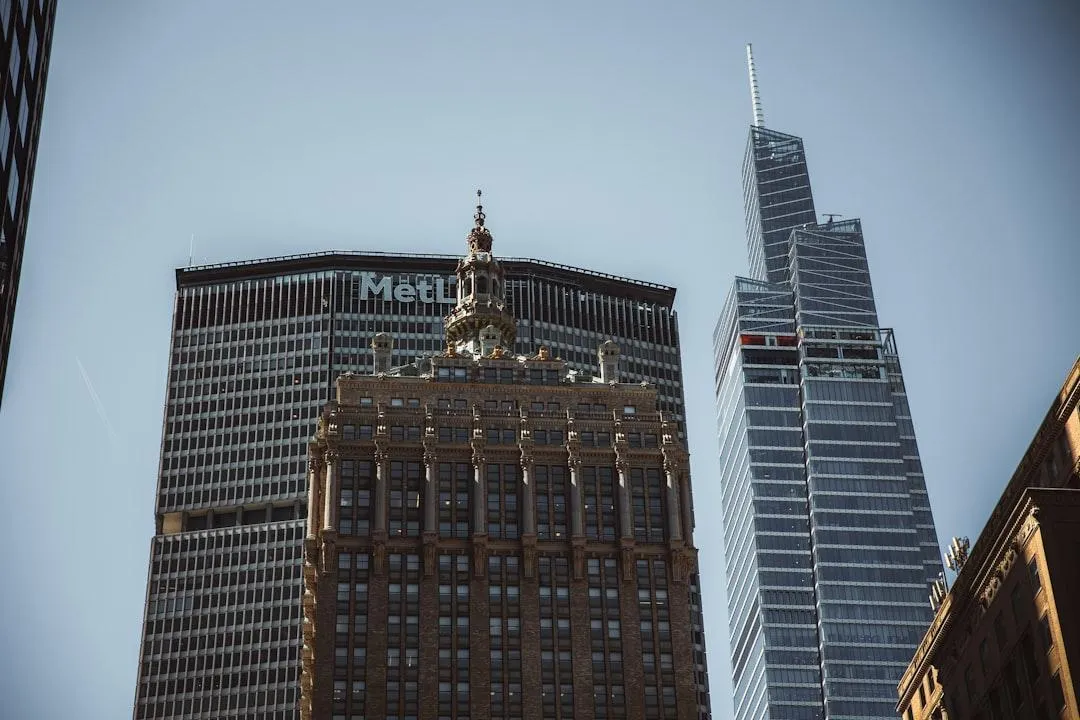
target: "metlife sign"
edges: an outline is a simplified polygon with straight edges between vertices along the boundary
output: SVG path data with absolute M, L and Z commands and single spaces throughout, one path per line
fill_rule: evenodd
M 433 282 L 425 280 L 418 280 L 414 283 L 402 280 L 395 281 L 392 276 L 379 275 L 372 272 L 360 273 L 359 300 L 363 302 L 372 296 L 379 297 L 388 302 L 392 300 L 403 303 L 412 303 L 417 301 L 429 304 L 434 303 L 452 305 L 457 303 L 453 288 L 456 284 L 456 277 L 435 278 Z

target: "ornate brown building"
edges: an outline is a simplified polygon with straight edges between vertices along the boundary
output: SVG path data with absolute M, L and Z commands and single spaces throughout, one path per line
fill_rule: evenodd
M 467 253 L 458 266 L 457 305 L 446 319 L 447 351 L 407 366 L 389 368 L 393 339 L 384 333 L 373 338 L 374 375 L 344 375 L 337 381 L 337 399 L 326 406 L 309 449 L 309 497 L 304 563 L 302 717 L 318 719 L 393 718 L 411 719 L 708 718 L 709 710 L 696 552 L 693 546 L 688 457 L 673 420 L 657 410 L 657 393 L 649 384 L 618 383 L 619 347 L 607 341 L 598 348 L 599 377 L 582 377 L 541 346 L 530 356 L 511 356 L 516 324 L 506 305 L 503 271 L 491 254 L 491 239 L 479 206 Z
M 932 600 L 937 606 L 935 618 L 898 686 L 898 713 L 907 720 L 1027 718 L 1072 720 L 1079 717 L 1077 682 L 1080 665 L 1080 588 L 1080 428 L 1080 362 L 1079 358 L 968 557 L 966 541 L 955 541 L 948 560 L 959 571 L 951 588 L 938 587 Z

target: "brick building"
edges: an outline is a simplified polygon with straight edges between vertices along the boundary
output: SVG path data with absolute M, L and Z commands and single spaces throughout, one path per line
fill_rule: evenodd
M 392 368 L 393 337 L 383 332 L 372 338 L 373 374 L 346 374 L 337 379 L 337 398 L 325 407 L 309 449 L 309 487 L 304 574 L 301 716 L 306 719 L 402 718 L 409 719 L 708 718 L 709 704 L 696 552 L 693 546 L 688 457 L 675 419 L 658 409 L 657 390 L 647 383 L 619 383 L 620 346 L 608 340 L 597 348 L 599 376 L 575 371 L 543 347 L 514 356 L 516 324 L 506 302 L 504 271 L 491 254 L 491 239 L 479 207 L 467 254 L 457 265 L 457 303 L 446 319 L 446 351 Z
M 1077 560 L 1080 535 L 1080 364 L 1078 359 L 969 555 L 964 541 L 955 541 L 948 560 L 959 571 L 950 589 L 939 584 L 931 600 L 937 605 L 935 617 L 898 686 L 897 713 L 906 720 L 993 720 L 998 718 L 1071 719 L 1080 717 L 1076 682 L 1080 664 L 1080 570 Z

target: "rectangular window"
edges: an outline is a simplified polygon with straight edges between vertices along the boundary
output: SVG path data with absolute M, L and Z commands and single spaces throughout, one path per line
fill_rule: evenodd
M 1042 616 L 1039 621 L 1041 634 L 1045 649 L 1048 650 L 1053 647 L 1053 636 L 1048 614 Z
M 1033 590 L 1031 594 L 1037 595 L 1042 589 L 1037 557 L 1032 559 L 1028 564 L 1029 577 L 1030 575 Z
M 1000 612 L 996 615 L 993 623 L 997 645 L 1000 651 L 1005 649 L 1008 639 L 1008 634 L 1006 629 L 1002 612 Z
M 519 535 L 518 502 L 518 465 L 489 463 L 486 468 L 487 484 L 487 533 L 492 538 L 517 539 Z
M 28 119 L 28 103 L 25 86 L 20 93 L 18 123 L 20 142 L 25 144 L 26 140 L 26 136 Z
M 536 496 L 537 535 L 540 540 L 565 539 L 567 535 L 567 494 L 566 469 L 562 466 L 535 465 L 533 469 Z

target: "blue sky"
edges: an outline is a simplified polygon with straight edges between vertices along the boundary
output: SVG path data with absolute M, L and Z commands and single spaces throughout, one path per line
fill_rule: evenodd
M 60 3 L 13 346 L 0 422 L 0 499 L 9 511 L 0 531 L 1 641 L 10 660 L 0 682 L 6 717 L 108 719 L 131 714 L 164 397 L 175 266 L 186 265 L 192 233 L 197 263 L 332 249 L 459 252 L 471 220 L 473 192 L 481 186 L 498 253 L 558 262 L 677 286 L 715 717 L 730 717 L 729 672 L 709 336 L 731 277 L 747 272 L 739 174 L 750 115 L 743 43 L 753 41 L 768 126 L 805 137 L 818 210 L 863 218 L 880 318 L 896 331 L 940 537 L 976 535 L 1080 349 L 1075 312 L 1080 245 L 1073 214 L 1077 198 L 1080 13 L 1074 3 L 650 2 L 455 3 L 115 2 Z

